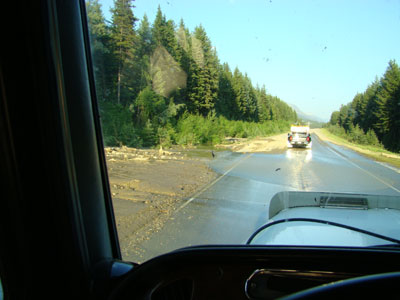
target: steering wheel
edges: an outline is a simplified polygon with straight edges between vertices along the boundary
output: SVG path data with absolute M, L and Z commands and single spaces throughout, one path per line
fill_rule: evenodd
M 373 298 L 394 299 L 399 299 L 400 272 L 394 272 L 390 273 L 377 274 L 349 279 L 328 284 L 323 285 L 303 291 L 281 298 L 283 300 L 299 300 L 322 299 L 369 299 Z

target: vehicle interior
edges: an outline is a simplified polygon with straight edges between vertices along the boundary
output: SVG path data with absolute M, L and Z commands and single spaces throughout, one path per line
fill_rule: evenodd
M 2 1 L 1 6 L 0 95 L 0 165 L 1 179 L 0 224 L 0 277 L 4 299 L 190 299 L 296 299 L 371 298 L 373 294 L 383 298 L 397 298 L 400 279 L 400 252 L 395 249 L 375 248 L 221 245 L 193 246 L 162 255 L 140 264 L 122 260 L 108 180 L 94 81 L 84 0 L 48 0 L 34 1 Z

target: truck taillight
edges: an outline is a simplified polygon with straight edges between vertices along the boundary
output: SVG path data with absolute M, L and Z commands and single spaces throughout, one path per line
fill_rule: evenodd
M 309 142 L 311 141 L 311 137 L 309 136 L 308 135 L 306 139 L 308 143 Z
M 293 137 L 291 134 L 289 137 L 289 141 L 292 141 Z

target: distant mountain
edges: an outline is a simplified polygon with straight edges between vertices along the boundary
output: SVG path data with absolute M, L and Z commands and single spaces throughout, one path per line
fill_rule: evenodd
M 321 118 L 311 114 L 305 113 L 299 109 L 296 105 L 288 103 L 296 112 L 299 119 L 301 119 L 304 121 L 308 121 L 322 123 L 326 123 L 327 121 Z

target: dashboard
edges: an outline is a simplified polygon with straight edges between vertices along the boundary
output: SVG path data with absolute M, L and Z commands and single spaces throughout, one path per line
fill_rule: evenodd
M 399 254 L 394 251 L 362 249 L 287 247 L 265 247 L 226 246 L 222 247 L 196 247 L 179 250 L 156 258 L 134 268 L 112 294 L 111 299 L 194 299 L 274 299 L 292 294 L 304 290 L 329 283 L 374 274 L 392 272 L 400 270 Z

